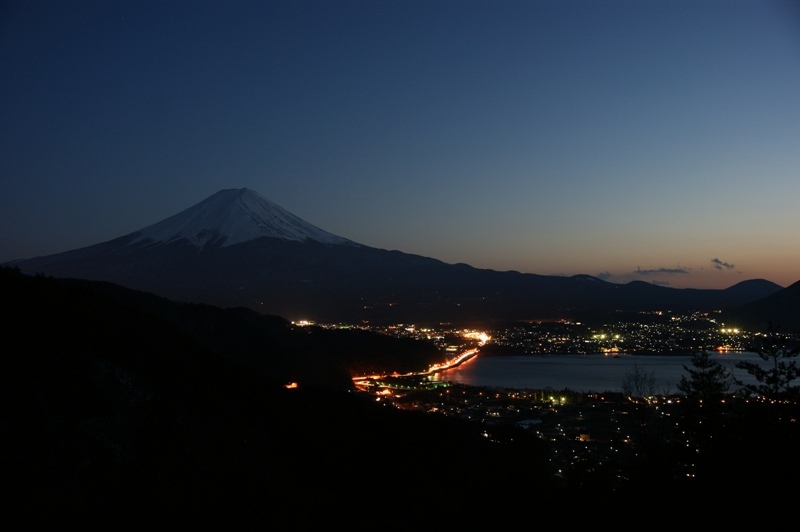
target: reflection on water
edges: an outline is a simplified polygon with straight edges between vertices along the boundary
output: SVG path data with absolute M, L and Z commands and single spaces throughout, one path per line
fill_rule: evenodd
M 591 392 L 620 391 L 625 375 L 636 368 L 654 374 L 657 392 L 665 394 L 678 393 L 677 384 L 682 376 L 690 376 L 683 366 L 693 369 L 690 355 L 623 355 L 613 356 L 602 354 L 574 355 L 556 354 L 549 355 L 493 356 L 477 356 L 458 367 L 432 375 L 431 380 L 457 383 L 466 385 L 507 388 L 552 389 L 556 390 L 567 389 L 580 392 Z M 757 354 L 749 352 L 712 352 L 711 359 L 721 364 L 737 378 L 750 384 L 756 381 L 744 371 L 735 367 L 736 362 L 743 360 L 763 363 Z M 732 385 L 731 392 L 739 387 Z

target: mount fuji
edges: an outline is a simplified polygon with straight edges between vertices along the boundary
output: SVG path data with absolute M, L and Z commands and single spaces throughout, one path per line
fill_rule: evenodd
M 222 190 L 186 210 L 140 230 L 109 241 L 67 252 L 6 263 L 24 273 L 110 282 L 178 301 L 228 307 L 243 307 L 293 320 L 306 319 L 323 322 L 440 322 L 469 323 L 502 320 L 530 320 L 572 317 L 595 313 L 670 309 L 674 311 L 731 308 L 753 302 L 782 289 L 779 285 L 763 280 L 745 281 L 724 290 L 675 289 L 638 282 L 618 285 L 585 275 L 566 277 L 480 269 L 464 264 L 448 264 L 434 258 L 366 246 L 311 225 L 248 188 Z
M 296 241 L 311 240 L 325 244 L 356 244 L 351 241 L 327 232 L 308 223 L 249 189 L 227 189 L 221 191 L 192 207 L 182 212 L 141 230 L 131 243 L 165 244 L 185 240 L 199 248 L 203 248 L 208 245 L 225 247 L 265 237 Z

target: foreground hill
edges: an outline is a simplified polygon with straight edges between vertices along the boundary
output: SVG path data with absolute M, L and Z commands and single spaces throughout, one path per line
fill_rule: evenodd
M 224 310 L 183 304 L 101 283 L 29 277 L 12 270 L 0 270 L 0 286 L 8 312 L 2 326 L 6 346 L 0 378 L 2 452 L 0 459 L 5 484 L 14 488 L 5 501 L 4 523 L 12 530 L 63 529 L 73 524 L 108 527 L 116 530 L 176 526 L 183 530 L 251 526 L 320 526 L 328 520 L 374 519 L 411 501 L 399 503 L 383 489 L 404 490 L 423 500 L 454 504 L 463 494 L 443 490 L 426 466 L 436 456 L 470 466 L 446 474 L 449 483 L 473 486 L 533 482 L 532 495 L 541 494 L 552 485 L 545 461 L 536 444 L 519 447 L 490 443 L 473 423 L 384 408 L 372 399 L 343 386 L 348 377 L 343 353 L 375 356 L 384 363 L 410 358 L 409 367 L 436 355 L 385 336 L 386 342 L 345 335 L 315 337 L 313 330 L 289 331 L 285 322 L 243 310 Z M 296 377 L 301 387 L 287 390 L 283 381 Z
M 11 263 L 25 273 L 105 281 L 176 300 L 224 307 L 242 307 L 292 320 L 308 319 L 320 322 L 404 322 L 423 323 L 550 319 L 620 311 L 671 310 L 675 311 L 728 309 L 750 303 L 782 289 L 766 279 L 747 281 L 725 290 L 674 289 L 636 281 L 625 285 L 609 283 L 587 275 L 564 277 L 480 269 L 464 264 L 448 264 L 434 258 L 366 246 L 314 227 L 249 189 L 224 189 L 194 206 L 153 225 L 112 240 L 76 250 Z
M 298 327 L 280 317 L 260 314 L 247 308 L 220 308 L 208 305 L 176 302 L 151 294 L 103 282 L 24 275 L 15 269 L 1 268 L 0 273 L 4 303 L 13 311 L 6 323 L 9 331 L 31 331 L 30 324 L 42 329 L 42 333 L 26 332 L 17 350 L 22 353 L 62 352 L 104 353 L 111 352 L 156 360 L 164 353 L 188 352 L 203 358 L 226 360 L 257 371 L 278 386 L 291 382 L 337 389 L 352 389 L 352 376 L 371 372 L 420 371 L 445 360 L 445 354 L 432 343 L 398 338 L 356 329 L 324 329 L 316 326 Z

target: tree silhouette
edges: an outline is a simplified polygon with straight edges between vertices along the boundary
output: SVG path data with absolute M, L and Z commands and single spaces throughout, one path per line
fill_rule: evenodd
M 683 365 L 689 376 L 682 376 L 677 386 L 678 390 L 684 393 L 687 397 L 697 399 L 701 402 L 720 399 L 728 392 L 733 381 L 731 373 L 719 363 L 711 359 L 707 350 L 693 354 L 691 361 L 693 368 Z
M 779 327 L 773 327 L 770 322 L 767 333 L 763 335 L 760 344 L 755 347 L 755 351 L 762 360 L 767 363 L 767 368 L 755 362 L 741 361 L 737 363 L 736 367 L 744 370 L 756 379 L 757 384 L 747 384 L 738 379 L 735 379 L 736 384 L 742 387 L 742 391 L 747 394 L 754 394 L 772 400 L 788 399 L 795 400 L 800 396 L 800 386 L 792 384 L 800 375 L 800 370 L 794 358 L 800 355 L 800 345 L 790 345 L 789 338 L 778 332 Z
M 690 368 L 684 364 L 683 368 L 688 372 L 688 376 L 682 376 L 677 386 L 678 390 L 686 395 L 686 400 L 682 402 L 687 431 L 686 438 L 691 438 L 690 434 L 694 433 L 695 447 L 693 451 L 694 455 L 690 460 L 696 464 L 695 472 L 699 477 L 706 478 L 714 458 L 718 453 L 715 449 L 716 441 L 728 441 L 724 438 L 715 437 L 724 425 L 726 418 L 723 414 L 723 402 L 733 382 L 733 377 L 728 369 L 710 358 L 710 354 L 705 350 L 692 355 Z
M 649 486 L 664 486 L 671 482 L 675 465 L 674 459 L 676 455 L 673 445 L 674 440 L 667 436 L 670 429 L 659 412 L 659 400 L 656 396 L 659 387 L 654 372 L 642 369 L 636 364 L 632 370 L 625 373 L 621 387 L 623 392 L 632 404 L 629 414 L 636 436 L 631 443 L 637 448 L 636 481 Z
M 632 401 L 637 402 L 642 399 L 649 397 L 655 394 L 657 389 L 655 375 L 653 372 L 648 372 L 639 368 L 638 365 L 634 365 L 634 369 L 628 372 L 624 375 L 621 387 L 624 394 L 629 397 Z
M 657 387 L 654 373 L 643 370 L 638 365 L 634 365 L 634 369 L 625 373 L 621 387 L 623 392 L 633 404 L 633 418 L 638 429 L 642 444 L 644 448 L 649 447 L 649 436 L 647 399 L 655 395 Z

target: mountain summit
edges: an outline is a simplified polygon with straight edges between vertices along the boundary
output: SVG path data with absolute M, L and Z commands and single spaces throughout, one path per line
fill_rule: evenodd
M 330 233 L 308 223 L 250 189 L 243 188 L 221 190 L 205 200 L 169 218 L 141 230 L 139 236 L 133 239 L 130 243 L 167 243 L 186 239 L 198 248 L 208 245 L 230 246 L 263 237 L 270 237 L 298 241 L 311 240 L 326 244 L 355 244 L 354 242 Z

